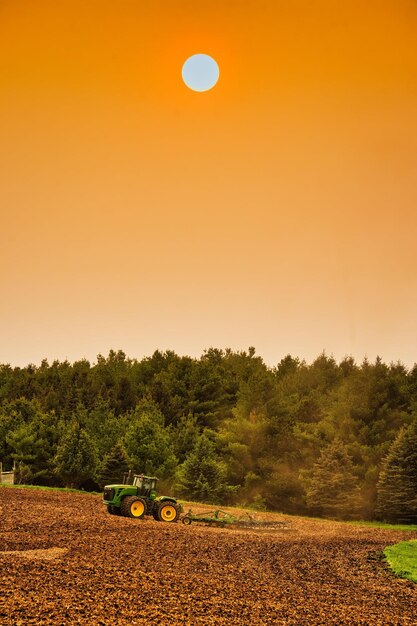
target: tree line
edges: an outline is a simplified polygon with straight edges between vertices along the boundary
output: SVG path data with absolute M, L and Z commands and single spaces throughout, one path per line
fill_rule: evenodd
M 288 355 L 274 367 L 268 367 L 251 346 L 246 352 L 208 348 L 199 359 L 159 351 L 141 360 L 128 358 L 123 351 L 110 351 L 107 357 L 99 355 L 96 362 L 43 361 L 39 366 L 14 367 L 0 364 L 0 461 L 9 469 L 16 464 L 19 483 L 97 489 L 112 482 L 119 482 L 127 469 L 160 477 L 159 487 L 187 499 L 338 518 L 360 518 L 417 523 L 417 364 L 410 370 L 400 363 L 385 364 L 380 358 L 358 364 L 349 356 L 339 362 L 323 353 L 310 364 Z

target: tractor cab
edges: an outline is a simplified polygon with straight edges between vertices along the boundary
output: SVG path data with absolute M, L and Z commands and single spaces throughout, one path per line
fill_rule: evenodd
M 158 478 L 154 477 L 146 476 L 142 474 L 134 474 L 132 470 L 131 470 L 123 475 L 123 485 L 130 485 L 136 487 L 136 493 L 138 496 L 142 496 L 153 499 L 152 494 L 156 497 L 156 485 Z
M 133 485 L 138 488 L 138 494 L 150 498 L 152 493 L 156 491 L 156 483 L 159 479 L 155 477 L 150 477 L 142 475 L 134 475 L 133 481 Z

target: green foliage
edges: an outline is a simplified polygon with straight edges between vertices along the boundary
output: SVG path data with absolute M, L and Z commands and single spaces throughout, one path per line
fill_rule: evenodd
M 0 364 L 0 460 L 8 470 L 17 462 L 21 481 L 51 485 L 75 482 L 94 489 L 94 477 L 118 462 L 113 449 L 118 442 L 124 447 L 131 467 L 139 472 L 154 473 L 169 487 L 177 474 L 182 488 L 202 498 L 206 494 L 214 500 L 276 509 L 290 513 L 315 512 L 322 515 L 349 516 L 356 506 L 356 486 L 348 499 L 355 507 L 344 510 L 336 495 L 325 503 L 316 478 L 325 448 L 335 440 L 340 442 L 351 461 L 348 481 L 343 472 L 331 487 L 348 494 L 350 479 L 360 487 L 363 514 L 369 519 L 375 518 L 378 483 L 380 516 L 391 516 L 389 506 L 396 518 L 410 519 L 413 455 L 407 452 L 407 463 L 399 470 L 399 461 L 387 465 L 387 455 L 403 427 L 406 432 L 417 412 L 417 365 L 410 372 L 399 363 L 386 365 L 378 357 L 374 363 L 365 360 L 359 365 L 349 356 L 339 363 L 323 352 L 311 364 L 287 354 L 274 368 L 268 368 L 252 347 L 240 352 L 209 347 L 199 359 L 158 350 L 140 361 L 128 358 L 121 350 L 98 356 L 95 364 L 83 359 L 71 364 L 67 361 L 42 362 L 40 366 L 15 367 Z M 195 456 L 203 432 L 208 439 L 210 470 L 198 471 L 200 460 Z M 77 448 L 85 448 L 86 464 L 80 457 Z M 74 424 L 78 424 L 78 436 L 70 437 Z M 391 495 L 386 498 L 383 489 L 391 489 Z M 403 484 L 398 491 L 399 475 Z
M 197 423 L 197 417 L 190 414 L 186 416 L 182 416 L 175 427 L 172 432 L 172 438 L 174 451 L 179 463 L 184 462 L 188 455 L 193 450 L 200 433 L 200 429 Z
M 132 465 L 136 470 L 149 475 L 155 475 L 160 478 L 168 478 L 173 475 L 177 464 L 177 460 L 173 451 L 173 445 L 169 430 L 165 428 L 164 417 L 153 400 L 144 400 L 137 405 L 135 411 L 129 416 L 129 424 L 123 442 L 124 446 Z
M 58 437 L 54 416 L 42 413 L 36 403 L 32 401 L 32 410 L 28 421 L 23 421 L 23 418 L 9 421 L 9 428 L 5 437 L 5 441 L 10 450 L 10 455 L 16 468 L 15 480 L 19 483 L 47 484 L 54 484 L 55 480 L 53 471 L 52 460 L 55 455 Z
M 313 514 L 318 514 L 333 518 L 345 518 L 357 515 L 360 507 L 359 488 L 357 478 L 353 471 L 353 465 L 346 448 L 340 440 L 336 439 L 323 449 L 318 460 L 314 465 L 309 478 L 306 493 L 307 506 Z
M 13 464 L 13 460 L 12 455 L 14 451 L 8 443 L 7 438 L 9 434 L 13 429 L 18 427 L 19 423 L 14 421 L 11 415 L 6 413 L 0 413 L 0 459 L 2 462 L 4 468 L 10 468 Z
M 111 408 L 108 400 L 99 399 L 94 404 L 91 410 L 84 415 L 84 424 L 87 431 L 90 435 L 95 440 L 99 459 L 102 459 L 106 453 L 108 453 L 118 440 L 122 438 L 127 428 L 127 420 L 125 416 L 121 415 L 117 416 L 114 409 Z
M 105 456 L 98 473 L 98 482 L 101 487 L 110 484 L 118 484 L 122 483 L 123 475 L 130 469 L 127 455 L 124 448 L 119 441 Z
M 84 428 L 81 427 L 79 423 L 74 421 L 69 427 L 59 443 L 56 455 L 54 460 L 55 470 L 57 474 L 65 484 L 66 487 L 73 488 L 81 486 L 84 481 L 91 480 L 95 478 L 97 467 L 97 449 L 94 441 Z
M 233 490 L 226 482 L 226 468 L 224 464 L 218 461 L 214 443 L 210 438 L 207 432 L 204 432 L 198 439 L 193 450 L 189 455 L 184 463 L 178 467 L 176 488 L 179 494 L 188 499 L 199 501 L 216 503 L 220 502 L 227 503 Z
M 413 524 L 417 524 L 417 418 L 408 428 L 402 428 L 392 444 L 384 461 L 377 488 L 377 505 L 376 514 L 382 519 L 389 522 L 398 522 Z
M 244 485 L 247 474 L 260 474 L 260 470 L 259 461 L 264 457 L 267 446 L 267 436 L 268 422 L 266 418 L 258 415 L 253 409 L 247 417 L 239 405 L 234 412 L 235 416 L 232 419 L 225 421 L 220 432 L 220 440 L 223 450 L 223 455 L 227 465 L 227 470 L 228 480 L 235 485 Z M 245 489 L 241 495 L 248 497 L 255 496 L 257 493 L 251 493 L 251 490 Z
M 396 575 L 402 578 L 405 578 L 417 583 L 417 540 L 412 540 L 399 543 L 385 548 L 384 553 L 391 568 Z

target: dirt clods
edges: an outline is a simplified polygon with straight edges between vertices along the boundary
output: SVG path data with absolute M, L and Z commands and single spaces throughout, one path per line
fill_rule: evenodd
M 54 625 L 80 624 L 91 625 L 158 625 L 211 626 L 272 625 L 313 626 L 326 625 L 401 626 L 417 624 L 417 585 L 393 577 L 381 559 L 375 557 L 389 544 L 416 536 L 415 534 L 323 521 L 264 515 L 265 519 L 289 521 L 290 530 L 263 532 L 157 522 L 150 518 L 138 520 L 109 515 L 98 496 L 0 487 L 0 624 L 10 626 L 19 624 Z

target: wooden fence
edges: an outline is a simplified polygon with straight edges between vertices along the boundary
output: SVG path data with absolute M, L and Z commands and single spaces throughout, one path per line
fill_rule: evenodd
M 14 484 L 15 476 L 15 470 L 3 472 L 2 464 L 0 461 L 0 484 Z

